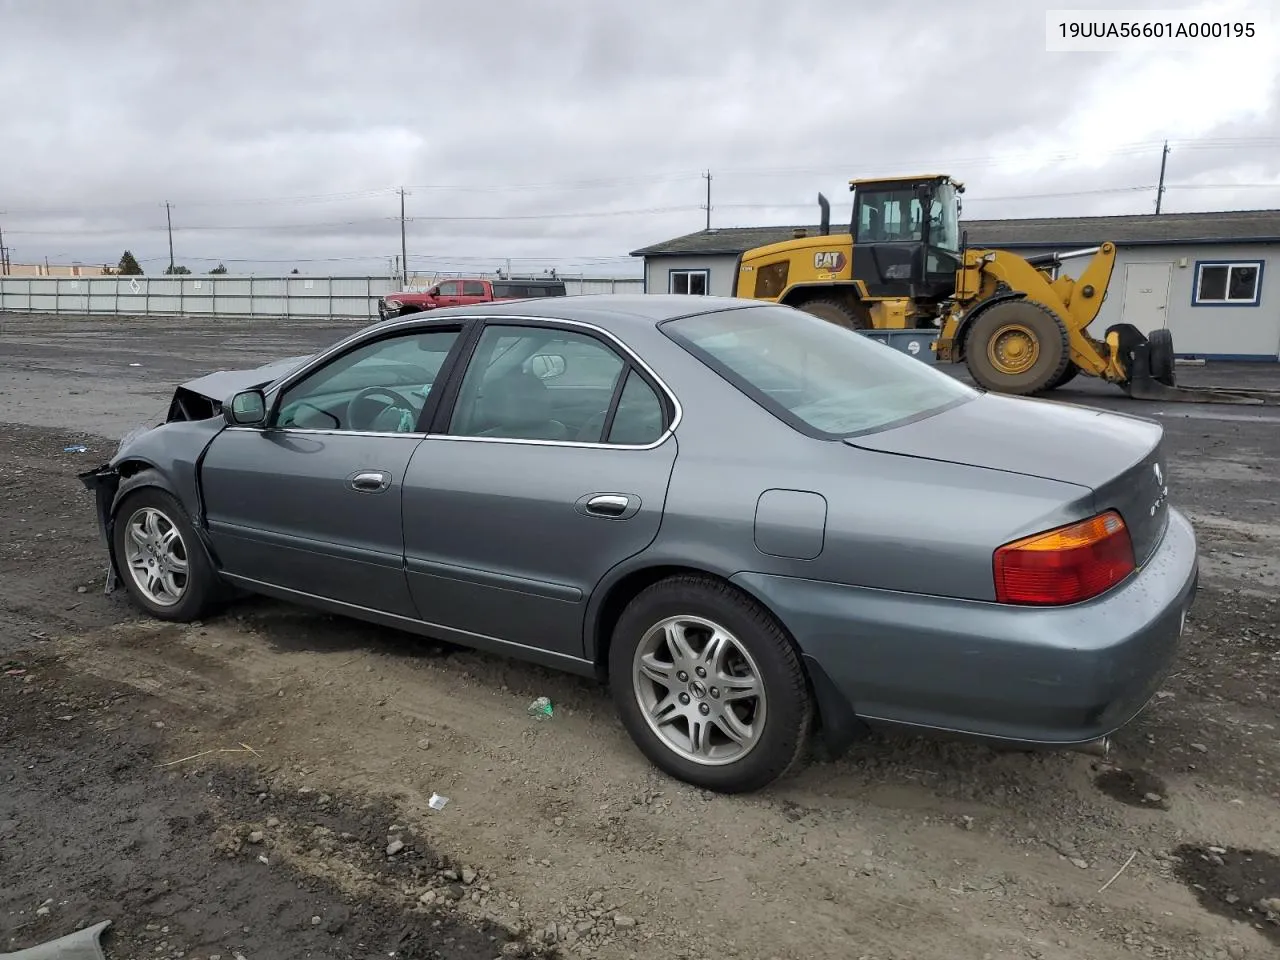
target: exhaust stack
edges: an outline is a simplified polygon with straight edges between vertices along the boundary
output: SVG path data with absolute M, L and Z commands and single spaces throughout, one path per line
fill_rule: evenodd
M 822 193 L 818 193 L 818 201 L 821 211 L 821 235 L 829 235 L 830 231 L 830 203 Z

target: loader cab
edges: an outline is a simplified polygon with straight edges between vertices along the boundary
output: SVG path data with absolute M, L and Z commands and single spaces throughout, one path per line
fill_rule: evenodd
M 961 185 L 945 176 L 924 177 L 850 181 L 850 189 L 854 192 L 853 217 L 850 232 L 853 238 L 852 278 L 863 282 L 870 297 L 906 297 L 918 302 L 937 302 L 953 294 L 961 255 L 959 226 Z

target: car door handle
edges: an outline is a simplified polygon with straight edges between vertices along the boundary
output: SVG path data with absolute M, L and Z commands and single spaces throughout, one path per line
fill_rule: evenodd
M 606 494 L 591 496 L 586 502 L 585 507 L 586 512 L 593 515 L 615 518 L 623 515 L 630 504 L 630 498 L 624 495 Z
M 347 482 L 350 488 L 358 492 L 369 493 L 376 493 L 384 491 L 390 487 L 392 480 L 391 475 L 385 471 L 370 470 L 358 472 L 349 477 Z

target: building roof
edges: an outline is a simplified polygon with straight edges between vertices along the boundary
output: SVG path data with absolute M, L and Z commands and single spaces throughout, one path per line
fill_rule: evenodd
M 961 229 L 968 231 L 969 245 L 1000 248 L 1059 247 L 1066 245 L 1093 246 L 1109 240 L 1121 246 L 1198 243 L 1280 242 L 1280 210 L 1250 210 L 1220 212 L 962 221 Z M 736 255 L 755 247 L 791 239 L 800 226 L 764 226 L 704 230 L 632 251 L 631 256 L 690 255 Z M 807 225 L 803 228 L 809 237 L 820 233 L 819 225 Z M 832 232 L 846 230 L 846 225 L 832 223 Z

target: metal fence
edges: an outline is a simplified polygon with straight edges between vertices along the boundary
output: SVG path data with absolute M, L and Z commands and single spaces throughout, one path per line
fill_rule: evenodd
M 378 298 L 401 288 L 397 278 L 305 276 L 272 277 L 219 275 L 187 276 L 128 276 L 83 278 L 61 277 L 0 277 L 0 312 L 51 314 L 245 318 L 376 319 Z M 639 279 L 564 279 L 568 295 L 643 292 L 643 281 Z

